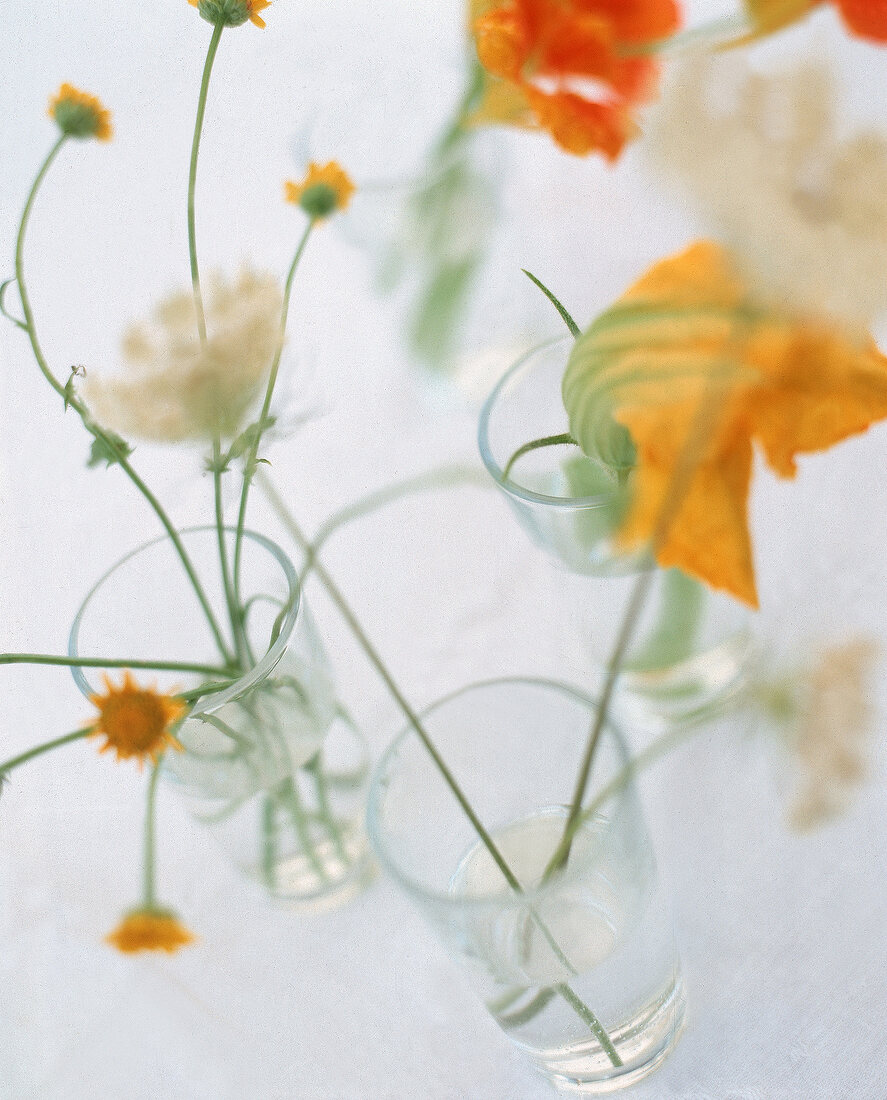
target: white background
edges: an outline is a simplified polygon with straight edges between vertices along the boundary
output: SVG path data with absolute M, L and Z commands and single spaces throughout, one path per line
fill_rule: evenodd
M 0 1095 L 18 1100 L 91 1097 L 293 1100 L 499 1100 L 550 1095 L 497 1030 L 421 919 L 388 882 L 380 881 L 347 910 L 308 919 L 271 908 L 166 791 L 162 791 L 159 853 L 161 893 L 201 936 L 200 946 L 171 958 L 122 958 L 100 942 L 137 895 L 144 778 L 79 744 L 19 771 L 0 801 Z M 785 827 L 786 779 L 772 744 L 742 721 L 716 723 L 643 782 L 650 825 L 674 909 L 690 994 L 688 1029 L 668 1064 L 632 1095 L 685 1100 L 806 1100 L 884 1096 L 883 1018 L 887 1004 L 883 752 L 884 676 L 880 673 L 873 778 L 841 821 L 803 838 Z M 28 247 L 29 284 L 47 355 L 61 375 L 75 362 L 96 370 L 114 365 L 121 328 L 189 278 L 184 224 L 187 158 L 200 69 L 211 30 L 183 0 L 141 4 L 1 1 L 0 279 L 11 273 L 16 218 L 35 171 L 55 135 L 44 104 L 63 79 L 96 93 L 114 110 L 115 142 L 68 144 L 36 207 Z M 360 184 L 408 178 L 460 93 L 462 10 L 455 1 L 280 0 L 265 12 L 266 31 L 249 26 L 224 34 L 213 79 L 198 182 L 199 242 L 204 269 L 252 264 L 283 273 L 302 223 L 281 201 L 282 179 L 300 174 L 306 156 L 341 158 Z M 503 504 L 490 490 L 466 488 L 396 506 L 335 536 L 326 559 L 416 706 L 477 677 L 525 672 L 588 683 L 564 628 L 562 576 L 528 543 Z M 374 295 L 372 237 L 384 224 L 385 204 L 368 185 L 350 215 L 318 232 L 300 272 L 284 369 L 292 407 L 312 406 L 313 421 L 270 454 L 274 479 L 309 529 L 359 494 L 447 459 L 475 463 L 476 404 L 455 390 L 432 389 L 403 351 L 401 301 Z M 71 618 L 90 583 L 124 551 L 155 532 L 157 522 L 118 471 L 85 471 L 86 435 L 41 379 L 20 331 L 0 328 L 0 649 L 62 652 Z M 491 315 L 539 323 L 538 299 L 518 269 L 533 269 L 585 322 L 651 261 L 691 239 L 688 218 L 658 194 L 633 149 L 616 170 L 559 155 L 542 136 L 502 135 L 489 140 L 502 172 L 503 227 L 490 271 Z M 794 484 L 757 472 L 752 511 L 762 600 L 760 631 L 784 654 L 864 632 L 885 641 L 885 428 L 804 462 Z M 65 669 L 1 669 L 0 759 L 78 726 L 88 711 Z M 876 119 L 885 102 L 884 53 L 846 40 L 831 11 L 762 52 L 762 58 L 836 47 L 847 122 Z M 399 726 L 397 714 L 323 598 L 308 588 L 339 676 L 377 754 Z M 196 453 L 141 446 L 135 460 L 181 524 L 207 519 L 209 487 Z M 252 521 L 287 543 L 258 502 Z

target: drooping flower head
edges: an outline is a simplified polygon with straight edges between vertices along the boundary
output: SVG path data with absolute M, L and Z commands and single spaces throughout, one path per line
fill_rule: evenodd
M 323 166 L 311 161 L 305 179 L 299 183 L 292 181 L 285 181 L 285 198 L 287 202 L 298 205 L 314 220 L 324 219 L 336 211 L 346 209 L 355 190 L 355 186 L 348 175 L 337 162 L 332 161 Z
M 105 938 L 105 942 L 123 953 L 130 954 L 148 951 L 161 951 L 171 954 L 195 942 L 196 938 L 179 920 L 173 912 L 167 910 L 149 909 L 139 909 L 129 912 L 117 927 Z
M 747 285 L 730 252 L 706 240 L 656 265 L 576 341 L 562 384 L 572 434 L 589 457 L 605 465 L 627 452 L 623 433 L 629 433 L 635 467 L 631 504 L 619 536 L 626 546 L 644 545 L 655 533 L 705 396 L 711 391 L 719 397 L 694 464 L 690 481 L 656 555 L 660 566 L 677 568 L 756 607 L 757 595 L 748 513 L 754 444 L 759 447 L 773 471 L 785 478 L 795 477 L 797 455 L 824 450 L 887 417 L 887 360 L 872 343 L 819 318 L 785 313 L 756 298 L 754 285 Z
M 77 89 L 70 84 L 64 82 L 57 93 L 50 98 L 48 112 L 64 134 L 80 139 L 93 137 L 101 141 L 109 141 L 112 136 L 111 115 L 109 110 L 105 108 L 97 97 Z
M 261 28 L 265 28 L 265 22 L 258 14 L 270 6 L 271 0 L 188 0 L 189 4 L 197 8 L 202 18 L 214 25 L 237 27 L 248 21 Z
M 548 130 L 561 147 L 577 156 L 597 151 L 614 161 L 637 131 L 630 113 L 634 107 L 650 98 L 656 89 L 658 67 L 652 59 L 641 56 L 644 46 L 673 34 L 681 20 L 675 0 L 505 0 L 499 4 L 474 0 L 474 32 L 479 61 L 493 78 L 477 116 L 480 121 L 516 122 Z M 503 95 L 495 81 L 504 81 L 512 90 L 510 95 Z M 503 112 L 497 119 L 491 94 Z
M 191 290 L 175 294 L 163 300 L 150 321 L 134 325 L 125 336 L 122 350 L 128 373 L 104 376 L 87 374 L 82 393 L 100 423 L 124 435 L 162 442 L 211 439 L 215 434 L 225 438 L 235 435 L 258 394 L 277 347 L 283 299 L 275 276 L 245 270 L 234 282 L 215 276 L 210 282 L 206 305 L 207 342 L 203 345 L 197 337 L 195 309 Z
M 749 34 L 742 37 L 736 44 L 743 44 L 773 33 L 804 18 L 827 0 L 745 0 L 745 6 L 751 27 Z M 864 39 L 879 43 L 887 43 L 887 2 L 883 0 L 830 0 L 837 9 L 848 30 L 853 34 Z
M 175 696 L 140 687 L 126 671 L 121 686 L 115 687 L 105 675 L 106 694 L 94 694 L 89 699 L 98 709 L 99 713 L 91 728 L 91 736 L 105 736 L 100 752 L 114 751 L 118 760 L 136 758 L 141 763 L 148 759 L 156 760 L 167 748 L 182 749 L 170 728 L 185 714 L 187 708 L 183 701 Z

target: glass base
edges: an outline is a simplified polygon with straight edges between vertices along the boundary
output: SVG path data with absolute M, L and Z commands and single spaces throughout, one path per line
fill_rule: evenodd
M 348 903 L 368 886 L 376 874 L 376 866 L 368 846 L 366 835 L 362 828 L 356 827 L 342 835 L 341 843 L 336 845 L 330 842 L 314 843 L 310 859 L 303 850 L 286 855 L 269 868 L 256 868 L 255 875 L 264 885 L 275 902 L 292 911 L 315 914 L 331 911 Z
M 532 1053 L 536 1068 L 554 1085 L 558 1092 L 570 1096 L 596 1096 L 632 1086 L 655 1071 L 667 1057 L 676 1044 L 683 1027 L 685 1010 L 685 990 L 680 978 L 654 1005 L 645 1007 L 638 1015 L 620 1028 L 610 1030 L 610 1036 L 625 1065 L 615 1068 L 598 1042 L 592 1041 L 574 1044 L 557 1050 Z
M 716 647 L 670 667 L 654 671 L 632 671 L 629 667 L 620 677 L 616 691 L 621 712 L 630 714 L 637 721 L 656 719 L 669 723 L 693 721 L 714 716 L 732 707 L 745 690 L 759 659 L 758 648 L 751 632 L 739 632 Z

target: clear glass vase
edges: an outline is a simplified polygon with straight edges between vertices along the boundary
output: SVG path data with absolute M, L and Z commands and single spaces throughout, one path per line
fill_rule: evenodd
M 498 868 L 412 726 L 402 733 L 383 756 L 371 782 L 368 809 L 369 835 L 381 861 L 468 970 L 486 1006 L 513 1043 L 560 1089 L 585 1094 L 605 1092 L 637 1081 L 658 1066 L 676 1042 L 683 1018 L 684 994 L 670 918 L 659 891 L 653 853 L 631 777 L 625 740 L 607 723 L 599 740 L 584 810 L 566 865 L 545 880 L 546 868 L 562 837 L 569 802 L 596 709 L 594 701 L 561 684 L 540 680 L 510 679 L 473 684 L 433 705 L 420 719 L 522 890 L 518 892 Z
M 302 597 L 296 570 L 281 549 L 261 535 L 244 532 L 241 585 L 248 649 L 256 658 L 248 667 L 229 674 L 230 682 L 199 697 L 176 734 L 185 751 L 167 751 L 162 771 L 243 871 L 262 882 L 275 898 L 308 908 L 327 908 L 346 900 L 366 883 L 370 865 L 363 820 L 369 763 L 364 739 L 340 706 L 329 664 Z M 221 664 L 213 635 L 171 540 L 164 535 L 130 552 L 100 578 L 80 607 L 69 635 L 71 657 L 120 657 L 130 660 Z M 225 623 L 226 611 L 216 528 L 208 527 L 182 531 L 182 540 L 220 623 Z M 141 683 L 157 683 L 162 690 L 187 691 L 223 678 L 204 674 L 160 671 L 134 673 Z M 72 668 L 74 678 L 86 696 L 101 691 L 103 672 L 93 668 Z M 234 531 L 226 531 L 228 561 L 233 561 Z M 105 673 L 119 683 L 120 672 Z
M 566 572 L 557 588 L 582 660 L 601 673 L 615 642 L 637 573 L 645 564 L 644 554 L 623 552 L 612 539 L 631 487 L 630 481 L 622 488 L 572 444 L 547 445 L 512 458 L 528 442 L 568 434 L 568 416 L 561 397 L 561 383 L 573 341 L 568 336 L 549 341 L 520 358 L 501 379 L 484 404 L 479 421 L 479 448 L 485 465 L 528 535 Z M 658 570 L 619 683 L 620 704 L 639 718 L 654 716 L 668 720 L 690 720 L 729 703 L 745 686 L 757 652 L 749 610 L 738 601 L 710 589 L 676 569 Z

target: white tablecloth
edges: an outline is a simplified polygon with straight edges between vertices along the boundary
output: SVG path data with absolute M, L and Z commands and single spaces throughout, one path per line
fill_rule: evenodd
M 201 936 L 200 946 L 169 958 L 119 956 L 100 941 L 137 895 L 144 777 L 79 744 L 18 771 L 0 799 L 0 1097 L 13 1099 L 242 1100 L 518 1099 L 551 1095 L 495 1027 L 431 932 L 390 882 L 379 880 L 349 908 L 306 918 L 273 908 L 232 866 L 166 789 L 160 795 L 159 871 L 162 894 Z M 744 719 L 720 720 L 643 779 L 645 807 L 674 911 L 689 992 L 687 1030 L 666 1066 L 632 1093 L 643 1100 L 876 1100 L 884 1095 L 887 928 L 883 673 L 878 674 L 874 775 L 841 820 L 803 838 L 787 830 L 784 768 L 769 739 Z M 68 148 L 41 195 L 29 238 L 30 287 L 49 358 L 58 368 L 114 364 L 121 326 L 188 278 L 184 228 L 185 167 L 200 67 L 210 30 L 183 0 L 154 5 L 7 3 L 0 59 L 4 82 L 0 249 L 10 275 L 15 215 L 52 136 L 44 100 L 64 79 L 96 92 L 115 110 L 115 144 Z M 299 174 L 305 155 L 346 160 L 360 182 L 407 175 L 459 92 L 460 6 L 453 0 L 379 6 L 354 0 L 277 1 L 265 14 L 269 26 L 226 33 L 215 69 L 200 169 L 198 234 L 205 267 L 252 263 L 285 271 L 300 219 L 280 202 L 281 180 Z M 564 625 L 564 577 L 526 538 L 494 491 L 470 486 L 401 503 L 334 536 L 325 557 L 412 702 L 419 706 L 474 678 L 521 672 L 589 684 Z M 312 421 L 270 452 L 272 477 L 309 530 L 357 495 L 441 462 L 475 463 L 476 404 L 444 386 L 434 393 L 410 365 L 398 334 L 403 302 L 375 297 L 365 241 L 379 206 L 368 187 L 362 208 L 318 232 L 300 274 L 285 368 L 293 407 L 312 406 Z M 71 618 L 88 586 L 121 553 L 157 530 L 155 520 L 117 471 L 85 470 L 86 435 L 38 375 L 20 331 L 0 327 L 2 649 L 62 652 Z M 885 641 L 885 428 L 803 463 L 797 483 L 778 483 L 759 470 L 752 507 L 763 604 L 759 627 L 781 653 L 865 633 Z M 535 313 L 538 301 L 517 267 L 534 269 L 585 320 L 651 261 L 688 239 L 687 218 L 659 197 L 632 152 L 617 170 L 561 157 L 540 137 L 496 138 L 511 167 L 502 184 L 506 233 L 499 259 L 513 274 L 512 308 Z M 78 726 L 86 707 L 65 669 L 3 668 L 2 757 Z M 307 590 L 343 687 L 377 754 L 400 725 L 399 716 L 319 588 Z M 134 459 L 182 524 L 210 518 L 199 454 L 141 447 Z M 848 118 L 883 108 L 883 53 L 844 44 Z M 823 12 L 796 50 L 837 37 L 833 16 Z M 287 541 L 259 498 L 252 523 Z

